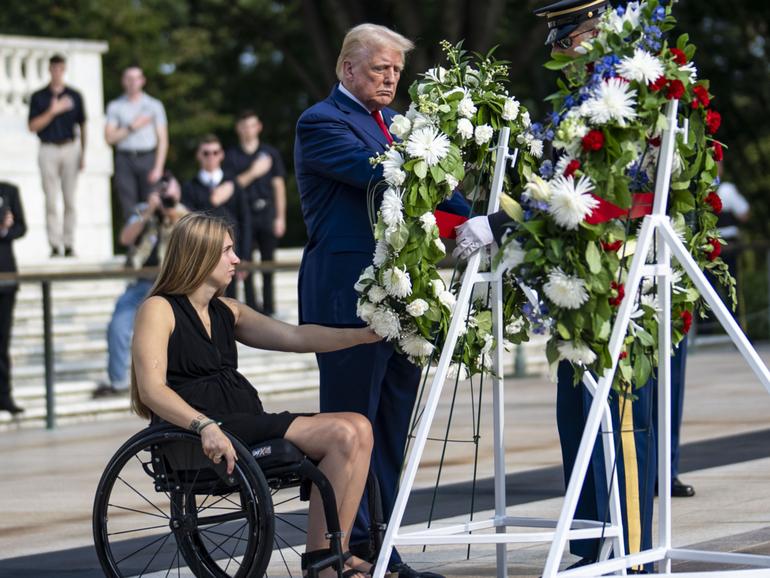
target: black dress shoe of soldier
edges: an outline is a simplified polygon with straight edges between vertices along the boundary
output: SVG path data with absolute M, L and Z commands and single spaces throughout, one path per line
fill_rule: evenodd
M 671 493 L 672 497 L 692 497 L 696 494 L 693 486 L 682 482 L 677 478 L 673 478 L 671 486 Z
M 0 410 L 4 410 L 9 412 L 13 415 L 16 415 L 25 411 L 22 407 L 16 405 L 13 399 L 10 395 L 0 397 Z
M 387 570 L 392 573 L 397 573 L 399 578 L 446 578 L 442 575 L 434 572 L 426 571 L 419 571 L 412 568 L 405 563 L 401 562 L 402 563 L 392 564 Z

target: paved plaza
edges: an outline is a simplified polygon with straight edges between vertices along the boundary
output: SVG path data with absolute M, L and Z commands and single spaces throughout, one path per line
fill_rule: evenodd
M 674 546 L 770 554 L 770 398 L 731 344 L 702 347 L 689 356 L 683 438 L 681 478 L 696 487 L 696 497 L 673 500 Z M 54 431 L 21 428 L 0 434 L 2 516 L 0 520 L 0 578 L 101 577 L 92 543 L 91 512 L 95 488 L 108 459 L 123 441 L 144 426 L 141 420 L 129 416 L 64 426 Z M 506 378 L 505 429 L 509 515 L 557 518 L 564 490 L 555 420 L 555 386 L 541 375 L 518 379 Z M 468 518 L 475 447 L 470 440 L 475 416 L 481 416 L 478 477 L 475 505 L 477 519 L 490 512 L 492 464 L 491 429 L 491 393 L 487 382 L 481 408 L 475 402 L 479 384 L 459 389 L 449 437 L 459 440 L 446 448 L 432 527 Z M 494 547 L 473 546 L 468 554 L 466 547 L 401 548 L 402 554 L 415 567 L 432 569 L 452 577 L 491 576 L 496 574 Z M 426 524 L 443 448 L 437 440 L 428 444 L 406 520 L 417 528 Z M 509 546 L 508 576 L 540 576 L 547 552 L 547 543 Z M 295 397 L 270 397 L 266 401 L 269 410 L 313 411 L 317 405 L 314 395 Z M 431 435 L 443 438 L 453 397 L 451 386 L 445 394 Z M 693 563 L 674 564 L 675 571 L 703 569 Z M 770 347 L 763 345 L 758 349 L 765 362 L 770 362 Z M 282 574 L 276 561 L 268 575 Z M 575 559 L 565 555 L 564 566 Z

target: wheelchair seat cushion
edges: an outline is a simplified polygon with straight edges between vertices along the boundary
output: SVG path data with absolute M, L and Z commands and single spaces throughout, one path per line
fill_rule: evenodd
M 285 439 L 281 438 L 266 441 L 250 447 L 250 451 L 263 471 L 268 471 L 275 468 L 284 467 L 296 464 L 303 460 L 306 456 L 294 445 Z

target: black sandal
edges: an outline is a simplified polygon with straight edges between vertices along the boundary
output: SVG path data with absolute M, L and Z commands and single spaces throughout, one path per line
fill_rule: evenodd
M 370 567 L 368 570 L 352 567 L 348 570 L 343 573 L 343 578 L 349 578 L 358 574 L 371 577 L 374 573 L 375 565 L 374 563 L 370 563 Z M 343 561 L 346 562 L 354 555 L 348 550 L 342 554 Z M 364 562 L 368 562 L 365 559 L 361 558 Z
M 307 576 L 306 570 L 308 570 L 310 566 L 315 565 L 332 557 L 331 550 L 330 548 L 325 548 L 306 552 L 301 554 L 301 569 L 303 572 L 303 576 Z M 315 570 L 318 571 L 327 567 L 331 567 L 335 565 L 335 560 L 329 560 L 326 564 L 321 565 L 321 567 Z

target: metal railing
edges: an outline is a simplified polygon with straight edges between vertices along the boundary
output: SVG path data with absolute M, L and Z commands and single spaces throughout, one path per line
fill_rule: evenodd
M 128 268 L 112 269 L 99 268 L 61 271 L 41 272 L 0 273 L 0 286 L 9 282 L 24 283 L 39 283 L 41 287 L 43 322 L 43 349 L 46 407 L 46 429 L 54 429 L 56 424 L 54 385 L 53 309 L 51 288 L 53 283 L 59 282 L 86 281 L 118 279 L 153 278 L 160 272 L 158 266 L 149 268 L 135 269 Z M 299 269 L 300 261 L 267 261 L 263 262 L 242 262 L 237 266 L 238 271 L 261 272 L 295 271 Z

